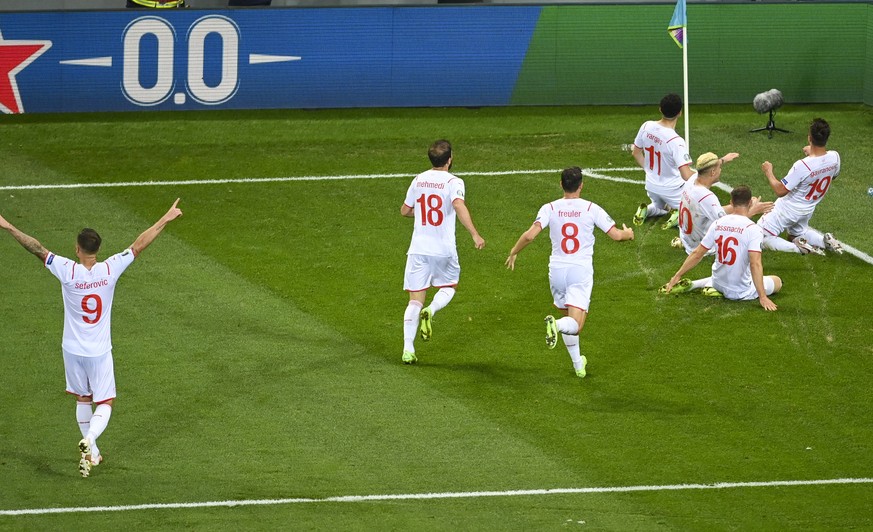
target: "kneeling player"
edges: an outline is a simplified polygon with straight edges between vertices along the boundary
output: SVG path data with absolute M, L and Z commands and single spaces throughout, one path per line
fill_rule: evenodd
M 774 311 L 778 308 L 767 296 L 779 291 L 783 285 L 779 276 L 764 276 L 761 255 L 761 246 L 763 235 L 761 228 L 748 218 L 752 195 L 751 190 L 746 186 L 740 186 L 731 191 L 731 202 L 733 213 L 721 217 L 711 225 L 700 244 L 686 259 L 680 268 L 665 286 L 660 289 L 661 294 L 679 293 L 702 288 L 707 295 L 720 296 L 734 300 L 749 300 L 757 298 L 764 309 Z M 715 248 L 716 253 L 711 277 L 692 281 L 681 276 L 696 266 L 709 250 Z

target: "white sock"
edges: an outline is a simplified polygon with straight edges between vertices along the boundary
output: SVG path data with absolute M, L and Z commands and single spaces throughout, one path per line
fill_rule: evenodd
M 434 296 L 428 308 L 430 309 L 432 315 L 447 306 L 454 296 L 456 291 L 453 287 L 445 287 L 438 290 L 438 291 Z
M 583 364 L 580 352 L 579 339 L 578 335 L 562 334 L 562 338 L 570 356 L 575 370 L 579 370 L 583 368 Z
M 93 447 L 99 437 L 107 427 L 110 417 L 111 417 L 112 407 L 107 404 L 99 404 L 96 408 L 91 418 L 89 431 L 86 436 Z
M 423 305 L 420 302 L 411 300 L 406 308 L 404 315 L 404 322 L 403 326 L 404 338 L 404 351 L 414 353 L 414 340 L 418 332 L 419 324 L 419 315 Z
M 652 203 L 647 206 L 647 217 L 655 217 L 663 215 L 668 213 L 670 211 L 656 207 L 654 203 Z
M 762 248 L 769 250 L 794 253 L 800 253 L 800 249 L 792 242 L 779 237 L 765 234 L 765 235 L 762 241 Z
M 76 415 L 79 427 L 83 438 L 87 436 L 90 426 L 90 422 L 92 415 L 92 402 L 83 402 L 77 401 L 76 410 Z
M 693 280 L 691 284 L 691 290 L 701 289 L 705 287 L 712 287 L 712 277 L 708 277 L 700 279 L 696 280 Z
M 805 238 L 810 245 L 821 248 L 824 248 L 825 246 L 823 235 L 811 230 L 807 230 L 802 236 Z
M 565 316 L 556 321 L 556 325 L 559 332 L 566 334 L 574 335 L 578 334 L 579 330 L 578 324 L 574 318 L 568 316 Z

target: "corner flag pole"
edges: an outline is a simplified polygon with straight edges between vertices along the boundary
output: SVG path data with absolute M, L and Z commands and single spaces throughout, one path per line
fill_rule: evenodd
M 688 51 L 687 28 L 685 28 L 683 38 L 684 36 L 683 55 L 683 86 L 684 116 L 685 141 L 690 154 L 691 152 L 689 119 L 690 121 L 689 110 L 688 79 Z
M 683 51 L 683 92 L 685 124 L 685 137 L 686 145 L 690 150 L 688 84 L 687 35 L 686 5 L 684 0 L 677 0 L 673 15 L 668 26 L 668 33 L 674 41 Z

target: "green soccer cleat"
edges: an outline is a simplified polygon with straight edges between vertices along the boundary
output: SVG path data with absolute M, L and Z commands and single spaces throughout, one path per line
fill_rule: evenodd
M 704 296 L 711 297 L 720 298 L 724 297 L 722 293 L 712 287 L 706 287 L 702 289 L 702 293 Z
M 546 327 L 546 344 L 549 349 L 554 349 L 557 344 L 558 331 L 555 319 L 552 315 L 548 315 L 545 319 Z
M 582 361 L 582 365 L 581 368 L 576 370 L 575 372 L 577 377 L 582 378 L 584 378 L 586 375 L 587 358 L 583 355 L 581 357 Z
M 635 213 L 632 221 L 633 225 L 641 226 L 647 217 L 648 213 L 648 209 L 647 204 L 641 203 Z
M 667 292 L 665 285 L 658 289 L 659 294 L 669 294 L 671 295 L 684 293 L 690 291 L 692 287 L 692 283 L 690 279 L 686 278 L 681 278 L 672 288 L 670 292 Z
M 420 336 L 423 341 L 429 341 L 432 336 L 432 313 L 428 306 L 422 310 L 419 315 L 420 321 L 419 330 Z
M 667 230 L 673 228 L 678 227 L 679 211 L 677 210 L 672 210 L 670 216 L 666 222 L 661 226 L 662 230 Z
M 404 364 L 413 364 L 417 362 L 417 358 L 414 352 L 412 352 L 404 351 L 402 355 L 402 360 Z

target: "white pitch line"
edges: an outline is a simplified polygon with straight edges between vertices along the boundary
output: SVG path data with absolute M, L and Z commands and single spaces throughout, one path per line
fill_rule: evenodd
M 757 487 L 787 487 L 846 484 L 873 484 L 873 478 L 840 478 L 835 479 L 744 482 L 723 482 L 708 484 L 647 485 L 633 486 L 573 488 L 539 489 L 494 491 L 393 494 L 353 496 L 340 496 L 320 498 L 297 498 L 213 501 L 181 503 L 158 503 L 131 505 L 85 507 L 70 507 L 12 510 L 0 510 L 0 516 L 40 515 L 64 513 L 83 513 L 194 508 L 279 505 L 307 503 L 349 503 L 396 500 L 424 500 L 491 497 L 504 497 L 579 494 L 698 490 L 729 489 Z
M 250 184 L 305 181 L 324 181 L 372 179 L 411 178 L 418 174 L 394 173 L 390 174 L 369 174 L 322 176 L 309 176 L 258 178 L 228 178 L 224 179 L 160 181 L 85 183 L 35 185 L 22 185 L 0 186 L 0 191 L 60 189 L 105 188 L 159 186 L 213 185 L 222 184 Z M 640 167 L 606 167 L 582 169 L 584 176 L 596 179 L 628 184 L 643 185 L 646 181 L 603 175 L 609 172 L 621 172 L 640 171 Z M 561 169 L 536 169 L 532 170 L 520 170 L 473 172 L 455 172 L 459 176 L 494 176 L 559 174 Z M 872 265 L 873 257 L 851 246 L 844 243 L 844 251 Z M 729 192 L 733 189 L 724 183 L 716 183 L 716 187 Z
M 367 174 L 323 176 L 304 176 L 261 178 L 234 178 L 198 180 L 151 181 L 55 184 L 35 185 L 20 185 L 0 186 L 0 191 L 62 189 L 104 188 L 158 186 L 206 185 L 227 184 L 231 183 L 248 184 L 307 181 L 323 181 L 369 179 L 406 178 L 411 178 L 418 174 L 396 173 L 390 174 Z M 536 174 L 560 174 L 561 170 L 549 169 L 496 171 L 478 172 L 455 172 L 459 176 L 494 176 Z M 584 170 L 590 177 L 618 182 L 638 184 L 644 184 L 644 181 L 626 179 L 594 174 L 602 172 L 623 172 L 635 170 L 637 168 L 594 168 Z
M 852 255 L 869 264 L 873 265 L 873 257 L 864 252 L 859 250 L 848 244 L 841 242 L 843 246 L 843 250 L 851 255 Z M 729 193 L 734 189 L 731 186 L 721 182 L 716 182 L 714 186 Z M 812 227 L 810 229 L 822 236 L 822 232 Z

